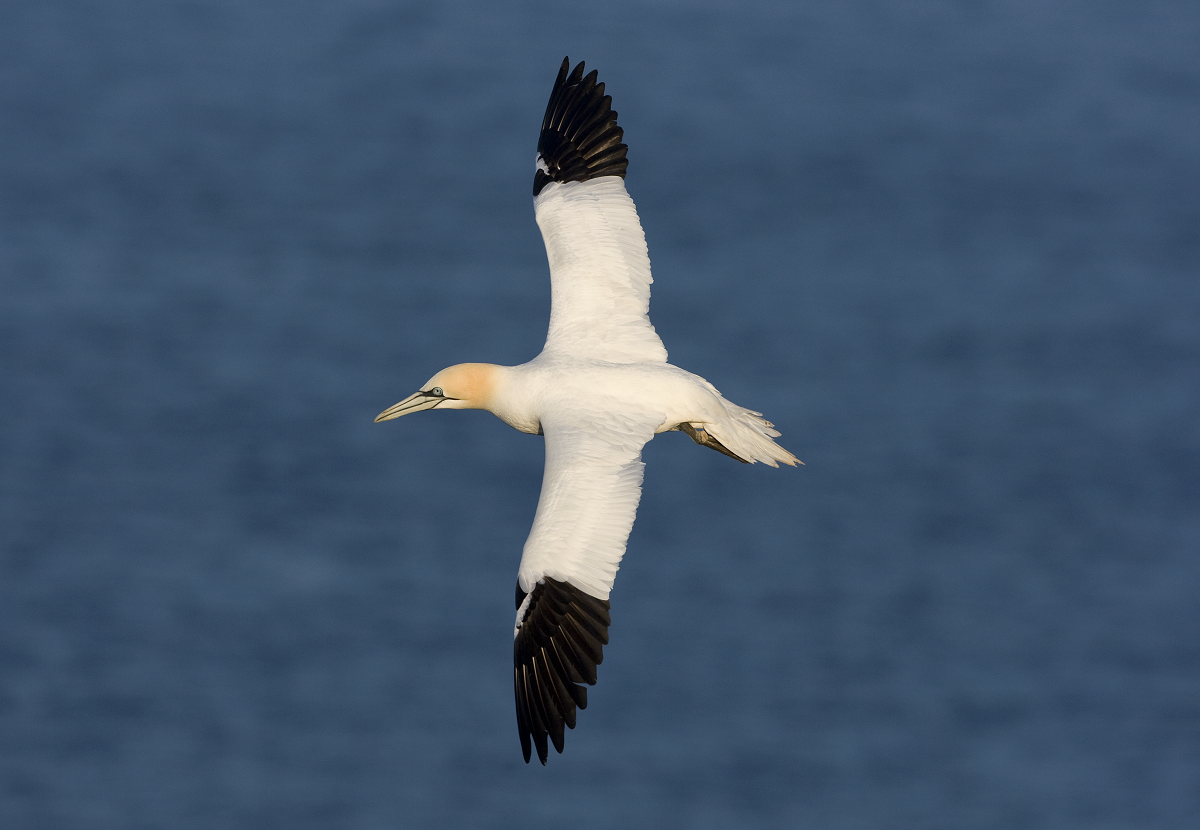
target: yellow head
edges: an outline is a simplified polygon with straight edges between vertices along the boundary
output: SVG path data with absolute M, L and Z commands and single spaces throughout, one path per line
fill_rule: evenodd
M 498 367 L 491 364 L 468 363 L 455 365 L 440 371 L 422 386 L 421 390 L 384 411 L 375 418 L 376 422 L 390 420 L 410 413 L 432 408 L 453 409 L 488 409 L 494 393 Z

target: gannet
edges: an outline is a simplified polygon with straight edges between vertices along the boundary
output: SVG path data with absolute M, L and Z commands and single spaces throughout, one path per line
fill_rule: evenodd
M 796 464 L 800 461 L 772 440 L 780 435 L 759 413 L 731 403 L 707 380 L 668 363 L 666 350 L 648 318 L 651 273 L 645 238 L 635 207 L 623 184 L 628 164 L 622 130 L 594 69 L 585 78 L 583 61 L 568 74 L 570 60 L 564 57 L 547 106 L 537 148 L 533 188 L 535 218 L 543 235 L 551 276 L 552 305 L 547 339 L 539 356 L 520 366 L 465 363 L 440 370 L 413 394 L 376 416 L 376 423 L 431 409 L 484 409 L 517 430 L 545 436 L 544 478 L 535 516 L 520 562 L 515 594 L 514 677 L 517 721 L 524 760 L 531 761 L 531 741 L 543 766 L 548 758 L 547 736 L 558 753 L 563 751 L 564 727 L 576 727 L 576 708 L 587 708 L 586 686 L 595 684 L 610 623 L 610 593 L 634 520 L 643 478 L 642 447 L 656 434 L 677 429 L 703 445 L 744 463 Z

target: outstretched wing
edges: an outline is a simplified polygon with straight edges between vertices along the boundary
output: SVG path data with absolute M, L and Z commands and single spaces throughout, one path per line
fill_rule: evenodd
M 595 69 L 584 78 L 582 61 L 568 77 L 569 59 L 564 59 L 552 92 L 540 134 L 534 182 L 535 215 L 547 249 L 552 285 L 551 319 L 545 349 L 574 356 L 615 362 L 666 361 L 667 353 L 647 316 L 652 278 L 645 238 L 635 206 L 622 184 L 628 163 L 623 135 Z
M 559 425 L 544 421 L 546 456 L 544 479 L 535 519 L 520 564 L 516 595 L 517 610 L 514 649 L 514 676 L 517 719 L 525 761 L 531 758 L 531 738 L 544 765 L 548 756 L 547 735 L 561 754 L 565 727 L 575 728 L 575 709 L 587 707 L 586 685 L 596 683 L 596 666 L 603 660 L 602 647 L 608 643 L 609 595 L 633 523 L 640 496 L 644 463 L 640 459 L 642 447 L 654 434 L 654 419 L 609 415 L 598 421 Z

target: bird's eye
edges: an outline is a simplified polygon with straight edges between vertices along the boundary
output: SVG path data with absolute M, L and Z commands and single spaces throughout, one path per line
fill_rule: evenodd
M 441 387 L 435 387 L 430 391 L 430 395 L 440 397 L 444 397 L 443 391 Z

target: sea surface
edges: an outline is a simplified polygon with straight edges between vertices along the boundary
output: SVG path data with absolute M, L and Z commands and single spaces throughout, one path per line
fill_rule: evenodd
M 1200 827 L 1200 8 L 1192 1 L 984 0 L 977 2 L 387 2 L 383 0 L 44 0 L 0 3 L 0 827 L 38 829 L 578 828 L 1165 829 Z M 480 412 L 429 413 L 376 426 L 372 417 L 454 362 L 522 363 L 540 351 L 550 307 L 546 263 L 530 200 L 538 126 L 562 56 L 600 70 L 630 146 L 627 186 L 639 206 L 655 271 L 652 317 L 674 361 L 775 422 L 804 468 L 745 467 L 671 432 L 647 445 L 644 498 L 613 595 L 612 642 L 577 728 L 545 768 L 522 762 L 511 691 L 512 584 L 541 483 L 542 443 Z

